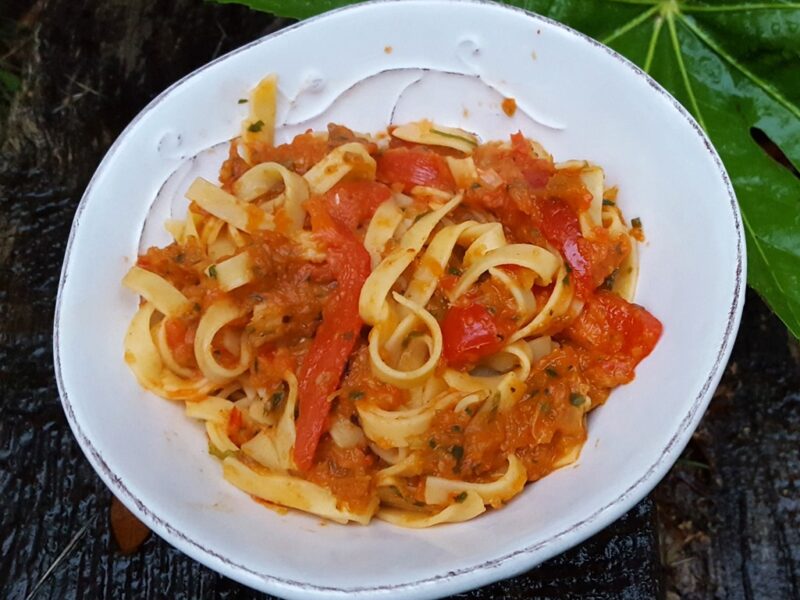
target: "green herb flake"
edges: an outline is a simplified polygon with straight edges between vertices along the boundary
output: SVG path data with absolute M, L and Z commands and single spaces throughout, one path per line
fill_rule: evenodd
M 365 395 L 363 391 L 358 390 L 354 390 L 349 393 L 349 398 L 353 400 L 356 400 L 361 398 Z
M 451 427 L 451 431 L 455 433 L 459 433 L 463 430 L 462 429 L 459 425 L 454 425 Z
M 570 393 L 570 402 L 573 406 L 577 407 L 581 407 L 585 403 L 586 399 L 583 395 L 576 393 Z
M 435 449 L 437 447 L 437 443 L 435 439 L 434 438 L 430 438 L 428 441 L 428 444 L 431 449 Z
M 451 267 L 447 270 L 449 274 L 455 276 L 461 276 L 462 272 L 461 270 L 455 267 Z
M 270 397 L 271 410 L 275 410 L 280 404 L 284 398 L 284 391 L 280 390 L 273 393 Z
M 259 120 L 249 125 L 247 129 L 248 131 L 253 133 L 257 133 L 261 131 L 264 125 L 263 120 Z
M 467 496 L 467 491 L 463 491 L 453 498 L 456 503 L 462 503 L 466 500 Z
M 238 98 L 238 104 L 243 104 L 248 103 L 248 99 L 244 98 L 240 98 L 239 100 Z
M 553 378 L 558 378 L 559 375 L 557 370 L 555 368 L 551 367 L 545 367 L 544 371 L 548 377 Z
M 209 440 L 208 445 L 208 453 L 217 458 L 223 460 L 230 456 L 232 456 L 236 453 L 233 451 L 223 451 L 219 449 L 215 446 Z
M 612 290 L 614 286 L 615 281 L 618 274 L 618 269 L 616 269 L 606 278 L 601 286 L 602 289 L 608 290 Z
M 569 274 L 567 274 L 563 277 L 562 281 L 563 285 L 567 286 L 571 283 L 570 282 Z
M 641 219 L 637 217 L 632 219 L 631 222 L 632 227 L 636 229 L 640 229 L 642 228 L 642 224 Z
M 210 265 L 208 269 L 208 273 L 209 277 L 216 279 L 217 277 L 217 270 L 216 265 Z

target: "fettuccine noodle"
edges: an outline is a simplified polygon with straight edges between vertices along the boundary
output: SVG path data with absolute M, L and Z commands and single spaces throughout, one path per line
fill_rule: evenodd
M 556 164 L 540 145 L 515 132 L 507 142 L 482 142 L 470 132 L 424 120 L 395 127 L 379 136 L 359 135 L 340 125 L 330 125 L 327 133 L 306 132 L 285 145 L 275 145 L 277 78 L 269 75 L 249 95 L 249 114 L 216 183 L 197 178 L 185 192 L 190 203 L 185 218 L 166 222 L 174 243 L 142 254 L 122 282 L 142 299 L 125 338 L 125 360 L 144 389 L 185 404 L 187 416 L 205 423 L 209 452 L 221 460 L 224 478 L 256 499 L 344 523 L 368 524 L 373 517 L 412 529 L 465 521 L 510 502 L 528 483 L 577 460 L 586 437 L 586 413 L 604 403 L 612 389 L 633 379 L 635 366 L 653 350 L 662 330 L 658 320 L 633 302 L 638 274 L 637 245 L 644 237 L 639 219 L 629 227 L 599 166 L 582 160 Z

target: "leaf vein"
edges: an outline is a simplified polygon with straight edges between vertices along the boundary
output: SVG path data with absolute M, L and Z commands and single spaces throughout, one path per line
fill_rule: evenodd
M 655 5 L 632 19 L 615 30 L 608 36 L 600 40 L 603 44 L 608 45 L 616 39 L 632 30 L 644 22 L 654 14 L 658 10 L 658 6 Z
M 772 278 L 777 288 L 783 296 L 790 313 L 794 318 L 797 324 L 800 324 L 800 315 L 796 312 L 792 298 L 787 293 L 776 274 L 767 256 L 762 243 L 749 221 L 746 212 L 742 206 L 741 212 L 742 221 L 746 229 L 749 233 L 755 247 L 757 251 L 767 268 L 765 270 Z
M 667 13 L 667 22 L 671 40 L 679 70 L 692 106 L 692 111 L 703 129 L 707 130 L 696 98 L 694 92 L 684 61 L 672 13 Z
M 724 50 L 705 33 L 696 23 L 682 15 L 679 15 L 681 22 L 711 49 L 748 79 L 755 85 L 761 89 L 796 117 L 800 119 L 800 108 L 791 102 L 772 86 L 762 79 L 753 73 Z
M 649 42 L 648 48 L 643 68 L 645 72 L 649 73 L 651 68 L 657 44 L 663 24 L 663 18 L 659 16 L 654 21 L 653 33 Z

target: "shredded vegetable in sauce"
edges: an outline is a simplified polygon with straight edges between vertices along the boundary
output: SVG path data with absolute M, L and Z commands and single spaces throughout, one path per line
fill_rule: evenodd
M 249 112 L 215 183 L 198 178 L 185 193 L 190 202 L 185 219 L 166 222 L 174 243 L 142 253 L 123 283 L 142 298 L 125 338 L 125 358 L 141 385 L 164 398 L 184 401 L 187 415 L 205 422 L 209 452 L 221 460 L 225 479 L 257 499 L 341 522 L 369 523 L 373 516 L 407 528 L 468 520 L 509 501 L 529 483 L 577 460 L 587 435 L 586 414 L 605 402 L 611 390 L 632 380 L 637 364 L 651 353 L 662 332 L 661 322 L 633 301 L 638 271 L 636 246 L 643 234 L 640 219 L 628 226 L 600 167 L 582 160 L 556 164 L 542 147 L 516 131 L 505 141 L 482 142 L 469 132 L 424 121 L 393 127 L 379 136 L 363 135 L 332 123 L 325 133 L 306 132 L 287 144 L 273 145 L 277 78 L 264 78 L 245 103 Z

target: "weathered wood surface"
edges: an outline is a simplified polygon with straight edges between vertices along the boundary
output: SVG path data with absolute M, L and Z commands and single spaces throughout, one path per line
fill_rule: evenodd
M 0 498 L 0 598 L 26 598 L 43 577 L 36 598 L 251 598 L 257 594 L 204 568 L 153 536 L 132 556 L 122 555 L 109 530 L 110 495 L 83 457 L 65 423 L 52 374 L 51 327 L 59 271 L 72 218 L 80 196 L 103 154 L 126 124 L 156 94 L 183 75 L 211 59 L 283 24 L 235 6 L 215 6 L 196 0 L 112 0 L 81 6 L 68 0 L 50 0 L 37 4 L 21 96 L 0 136 Z M 800 554 L 798 539 L 798 378 L 782 330 L 755 300 L 750 302 L 744 334 L 736 347 L 738 374 L 730 373 L 724 390 L 732 390 L 717 400 L 690 452 L 714 470 L 680 465 L 659 489 L 670 588 L 698 597 L 796 597 Z M 649 598 L 663 596 L 654 505 L 649 499 L 585 544 L 517 578 L 462 596 L 471 598 Z M 694 514 L 703 517 L 689 527 L 685 522 Z M 20 13 L 23 2 L 15 1 L 10 8 Z
M 704 418 L 682 458 L 652 495 L 658 504 L 662 553 L 668 590 L 685 598 L 776 599 L 800 599 L 800 351 L 778 320 L 768 312 L 755 294 L 749 291 L 740 332 L 725 375 Z

